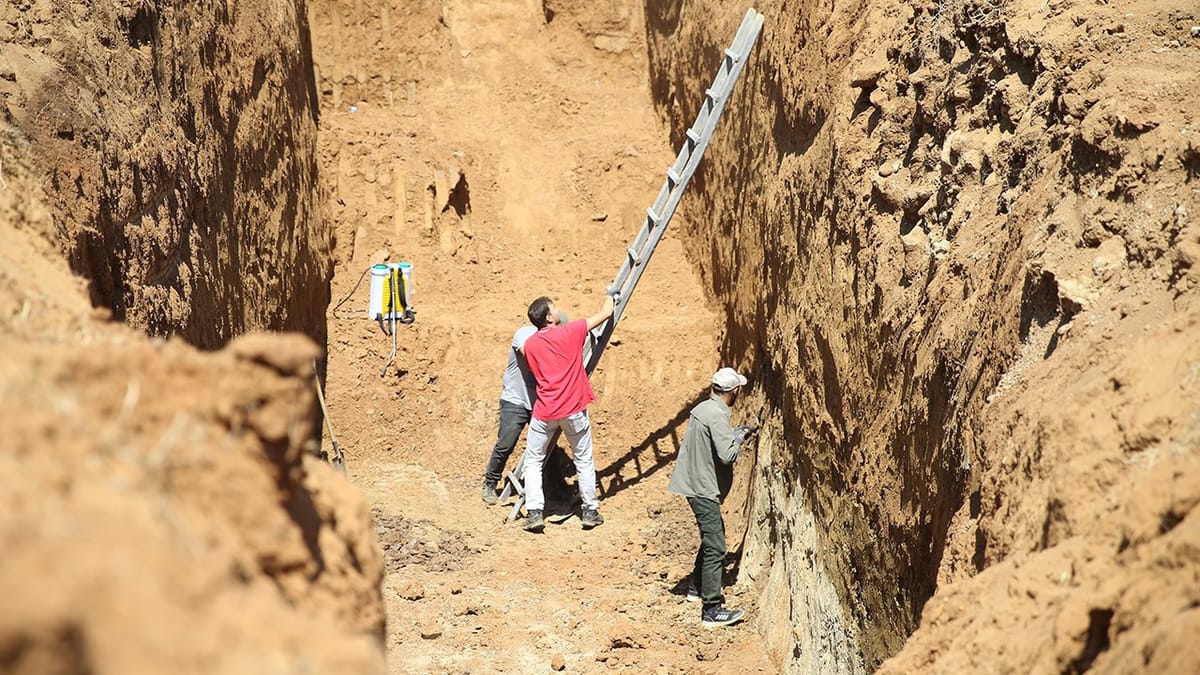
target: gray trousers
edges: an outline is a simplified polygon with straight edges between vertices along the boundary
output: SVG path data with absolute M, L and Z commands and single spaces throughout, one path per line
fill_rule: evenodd
M 590 422 L 586 410 L 565 418 L 554 420 L 540 420 L 533 417 L 530 422 L 524 461 L 524 485 L 527 510 L 543 510 L 545 502 L 543 487 L 543 467 L 548 450 L 549 439 L 555 428 L 561 429 L 571 447 L 583 509 L 598 510 L 598 501 L 596 495 L 596 479 Z

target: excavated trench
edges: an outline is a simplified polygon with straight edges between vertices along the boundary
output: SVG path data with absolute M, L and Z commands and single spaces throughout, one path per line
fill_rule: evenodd
M 1183 641 L 1194 620 L 1197 482 L 1198 388 L 1194 353 L 1197 231 L 1195 88 L 1168 84 L 1197 61 L 1191 26 L 1200 20 L 1184 3 L 1141 3 L 1129 13 L 1068 2 L 827 3 L 767 2 L 767 27 L 681 209 L 687 251 L 723 318 L 720 359 L 748 373 L 754 383 L 744 407 L 764 420 L 760 441 L 739 465 L 733 498 L 747 529 L 730 542 L 740 553 L 739 582 L 754 589 L 759 603 L 753 619 L 781 670 L 807 672 L 981 668 L 1083 670 L 1153 665 L 1194 666 Z M 317 154 L 318 99 L 305 3 L 243 3 L 201 17 L 182 3 L 45 9 L 7 50 L 23 59 L 5 83 L 42 78 L 38 90 L 11 92 L 8 121 L 26 130 L 43 160 L 60 239 L 75 271 L 90 279 L 91 302 L 136 328 L 213 349 L 249 329 L 298 330 L 323 343 L 334 251 Z M 644 10 L 651 95 L 677 146 L 743 9 L 698 1 L 648 3 Z M 573 12 L 571 3 L 545 3 L 547 21 Z M 1191 613 L 1176 625 L 1158 619 L 1168 608 Z

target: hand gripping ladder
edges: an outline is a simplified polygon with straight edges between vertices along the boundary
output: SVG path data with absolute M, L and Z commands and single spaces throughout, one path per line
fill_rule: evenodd
M 694 123 L 685 133 L 685 139 L 673 164 L 666 172 L 666 179 L 652 206 L 647 209 L 646 219 L 633 244 L 626 249 L 626 255 L 608 293 L 618 295 L 612 318 L 593 329 L 584 356 L 586 372 L 591 376 L 643 273 L 707 147 L 720 117 L 763 26 L 764 16 L 751 8 L 746 14 L 736 34 L 731 47 L 725 50 L 716 77 L 704 94 L 704 101 Z M 517 494 L 517 499 L 509 515 L 509 520 L 516 520 L 525 501 L 523 483 L 524 453 L 508 474 L 501 501 Z M 553 447 L 558 437 L 557 430 L 549 440 L 549 447 Z

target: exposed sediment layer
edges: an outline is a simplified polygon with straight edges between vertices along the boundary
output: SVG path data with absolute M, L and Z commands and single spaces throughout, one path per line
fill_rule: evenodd
M 684 204 L 692 255 L 727 317 L 723 354 L 755 381 L 749 408 L 767 422 L 754 462 L 741 467 L 737 489 L 749 499 L 741 573 L 764 591 L 760 622 L 780 662 L 795 672 L 838 671 L 894 670 L 1146 668 L 1196 666 L 1182 643 L 1195 615 L 1200 432 L 1196 340 L 1197 173 L 1195 8 L 1182 2 L 1103 6 L 1080 2 L 770 3 L 760 6 L 767 26 Z M 742 12 L 710 1 L 647 6 L 653 94 L 678 141 Z
M 35 161 L 56 214 L 56 233 L 76 272 L 89 280 L 92 303 L 110 309 L 116 318 L 155 335 L 180 335 L 202 348 L 217 348 L 236 335 L 252 329 L 295 330 L 324 341 L 332 233 L 325 221 L 315 153 L 317 107 L 305 4 L 298 2 L 237 2 L 202 10 L 187 2 L 130 2 L 8 3 L 0 9 L 6 77 L 0 80 L 5 119 L 33 143 Z

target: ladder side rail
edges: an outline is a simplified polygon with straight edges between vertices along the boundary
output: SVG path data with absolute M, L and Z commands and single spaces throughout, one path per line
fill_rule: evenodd
M 714 112 L 704 120 L 707 128 L 700 131 L 695 150 L 691 155 L 688 165 L 681 174 L 681 181 L 671 193 L 659 217 L 657 225 L 651 232 L 645 248 L 645 252 L 638 264 L 633 266 L 621 289 L 619 309 L 614 308 L 614 316 L 593 331 L 595 346 L 587 361 L 586 371 L 589 375 L 593 372 L 609 341 L 615 325 L 620 319 L 625 306 L 631 297 L 644 270 L 682 197 L 683 193 L 702 157 L 729 96 L 717 96 L 711 103 Z M 762 15 L 751 16 L 751 9 L 743 23 L 750 22 L 750 28 L 743 38 L 747 44 L 742 58 L 733 63 L 730 72 L 730 94 L 746 63 L 749 51 L 756 42 L 762 26 Z
M 615 292 L 620 290 L 630 270 L 641 258 L 641 252 L 653 224 L 648 217 L 636 236 L 634 244 L 626 251 L 626 255 L 612 285 L 609 288 L 610 293 Z
M 748 10 L 735 36 L 732 46 L 723 53 L 718 72 L 710 89 L 714 90 L 737 83 L 737 72 L 730 76 L 736 65 L 745 61 L 745 53 L 738 52 L 738 48 L 750 33 L 755 14 L 754 10 Z M 695 152 L 689 139 L 685 139 L 671 167 L 671 171 L 683 179 L 678 181 L 673 181 L 669 174 L 656 196 L 651 209 L 657 213 L 661 211 L 672 193 L 679 185 L 686 184 L 687 178 L 682 176 Z M 631 247 L 636 254 L 643 250 L 647 232 L 655 224 L 648 218 Z M 690 129 L 702 128 L 707 125 L 706 116 L 712 115 L 707 97 Z M 632 263 L 626 258 L 611 288 L 615 291 L 619 291 Z M 739 58 L 735 60 L 729 52 L 739 53 Z
M 757 34 L 761 27 L 761 16 L 753 9 L 749 9 L 744 17 L 736 33 L 730 48 L 724 51 L 717 73 L 710 88 L 717 91 L 724 89 L 732 90 L 739 73 L 733 72 L 735 68 L 740 72 L 738 65 L 745 63 L 749 49 L 757 39 Z M 671 167 L 675 172 L 680 173 L 688 163 L 693 152 L 686 140 Z M 709 114 L 703 105 L 693 128 L 702 126 L 701 117 Z M 659 198 L 655 200 L 655 206 L 660 208 L 665 205 L 664 194 L 660 192 Z M 709 120 L 703 120 L 704 124 Z
M 738 80 L 749 50 L 756 41 L 761 28 L 761 17 L 752 9 L 747 12 L 739 28 L 732 46 L 723 53 L 717 75 L 708 91 L 717 93 L 716 99 L 707 96 L 690 130 L 697 131 L 714 126 L 725 105 L 717 103 L 726 100 Z M 668 176 L 656 197 L 650 210 L 661 214 L 671 193 L 686 186 L 697 164 L 692 158 L 703 154 L 703 148 L 694 146 L 691 137 L 686 137 L 681 148 L 668 172 Z M 653 220 L 648 220 L 633 247 L 636 252 L 643 251 L 646 228 L 654 226 Z M 622 288 L 625 274 L 628 270 L 623 266 L 613 287 L 615 291 Z

